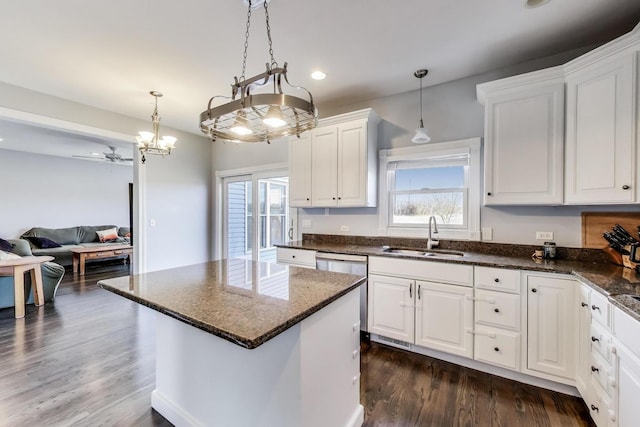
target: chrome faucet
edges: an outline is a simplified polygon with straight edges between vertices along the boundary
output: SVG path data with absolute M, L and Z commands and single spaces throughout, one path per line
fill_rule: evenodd
M 430 250 L 434 247 L 437 247 L 439 244 L 439 240 L 434 240 L 432 236 L 432 233 L 436 235 L 438 234 L 438 231 L 436 219 L 434 216 L 430 216 L 428 224 L 429 226 L 428 240 L 427 245 L 427 249 Z M 432 222 L 433 224 L 433 233 L 432 230 Z

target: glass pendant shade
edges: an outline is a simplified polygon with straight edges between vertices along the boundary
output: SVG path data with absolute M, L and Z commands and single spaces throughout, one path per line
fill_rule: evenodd
M 286 125 L 287 123 L 283 116 L 282 112 L 279 107 L 275 106 L 271 106 L 268 111 L 266 115 L 262 120 L 264 124 L 272 128 L 279 128 Z
M 411 141 L 414 143 L 426 143 L 430 141 L 432 139 L 427 135 L 427 130 L 424 126 L 423 121 L 424 120 L 420 119 L 414 136 Z

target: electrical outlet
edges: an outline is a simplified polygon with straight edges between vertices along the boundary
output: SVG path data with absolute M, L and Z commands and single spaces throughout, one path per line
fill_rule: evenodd
M 492 228 L 490 227 L 484 227 L 481 229 L 482 237 L 482 241 L 491 241 L 492 239 Z
M 553 232 L 542 232 L 538 231 L 537 233 L 536 231 L 536 239 L 539 240 L 553 240 Z
M 302 220 L 302 228 L 311 228 L 312 226 L 312 221 L 310 220 Z
M 340 227 L 340 231 L 347 232 L 349 231 L 349 226 L 347 225 L 343 225 Z

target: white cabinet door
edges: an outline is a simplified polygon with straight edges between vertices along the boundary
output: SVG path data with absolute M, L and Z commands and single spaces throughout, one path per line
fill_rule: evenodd
M 589 287 L 585 285 L 579 285 L 578 289 L 576 302 L 574 305 L 576 311 L 578 311 L 578 338 L 577 355 L 576 378 L 576 386 L 582 397 L 587 398 L 588 386 L 591 374 L 590 369 L 591 339 L 591 322 L 590 295 L 591 291 Z
M 563 204 L 564 82 L 550 85 L 516 90 L 497 95 L 487 94 L 485 105 L 485 205 L 516 205 Z
M 541 276 L 528 275 L 527 280 L 528 346 L 527 369 L 563 378 L 575 379 L 575 364 L 576 328 L 574 319 L 576 311 L 574 303 L 574 289 L 577 283 L 572 280 Z
M 618 409 L 617 411 L 619 427 L 633 427 L 637 426 L 640 419 L 640 406 L 638 400 L 640 393 L 640 360 L 623 346 L 618 346 L 617 351 L 619 360 L 618 369 Z
M 363 206 L 367 204 L 367 176 L 368 168 L 367 145 L 367 123 L 365 119 L 344 124 L 338 126 L 338 153 L 337 157 L 338 171 L 338 189 L 337 193 L 338 197 L 338 206 Z
M 306 207 L 311 206 L 312 183 L 312 161 L 311 132 L 306 132 L 297 137 L 291 137 L 289 140 L 289 181 L 290 201 L 289 203 L 291 207 Z
M 368 297 L 369 301 L 368 312 L 368 326 L 369 332 L 410 343 L 414 341 L 414 298 L 415 284 L 412 280 L 373 275 L 368 275 Z
M 471 358 L 473 357 L 473 288 L 420 281 L 416 281 L 417 290 L 416 311 L 416 329 L 415 344 L 449 353 Z
M 635 112 L 637 95 L 634 91 L 636 87 L 636 53 L 612 60 L 608 59 L 575 72 L 567 77 L 567 124 L 566 141 L 565 200 L 567 204 L 627 203 L 636 201 L 635 160 L 636 149 L 634 140 L 636 121 Z
M 317 207 L 326 207 L 337 206 L 337 197 L 338 161 L 337 163 L 338 151 L 338 133 L 337 126 L 326 126 L 328 127 L 318 128 L 312 131 L 312 165 L 311 169 L 312 177 L 312 206 Z

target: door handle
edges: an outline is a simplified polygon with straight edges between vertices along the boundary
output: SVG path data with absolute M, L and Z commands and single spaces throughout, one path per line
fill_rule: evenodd
M 412 291 L 413 285 L 414 284 L 410 283 L 409 291 L 410 295 L 410 298 L 412 298 Z

